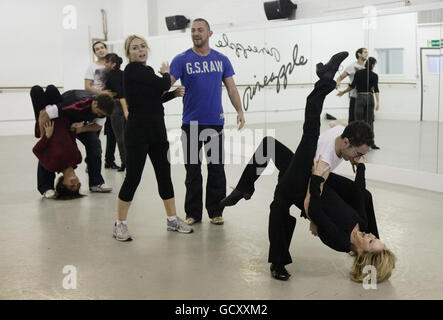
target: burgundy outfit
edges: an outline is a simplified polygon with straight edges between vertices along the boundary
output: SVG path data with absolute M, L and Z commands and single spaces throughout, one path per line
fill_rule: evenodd
M 45 134 L 33 148 L 33 152 L 37 157 L 41 165 L 47 170 L 51 172 L 61 172 L 68 167 L 72 167 L 75 169 L 82 160 L 81 154 L 77 146 L 74 133 L 70 131 L 70 126 L 69 119 L 65 117 L 54 119 L 54 130 L 52 136 L 48 139 Z

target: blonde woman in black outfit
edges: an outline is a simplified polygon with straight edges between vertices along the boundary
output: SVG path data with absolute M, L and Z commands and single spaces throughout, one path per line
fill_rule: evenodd
M 319 159 L 313 164 L 320 132 L 320 116 L 326 96 L 335 88 L 336 84 L 333 78 L 340 64 L 347 56 L 347 52 L 342 52 L 333 56 L 327 65 L 317 64 L 317 74 L 320 79 L 315 85 L 314 89 L 307 98 L 302 138 L 295 153 L 273 138 L 265 138 L 245 170 L 236 189 L 220 203 L 223 207 L 234 205 L 242 198 L 249 199 L 254 191 L 254 184 L 271 157 L 280 172 L 278 182 L 270 208 L 269 227 L 268 232 L 270 243 L 268 262 L 271 263 L 271 275 L 278 280 L 288 280 L 290 275 L 284 266 L 292 262 L 289 248 L 297 219 L 290 214 L 290 207 L 295 204 L 302 212 L 301 216 L 310 220 L 312 233 L 318 236 L 324 244 L 339 252 L 352 252 L 356 257 L 350 275 L 353 281 L 361 282 L 364 277 L 363 268 L 367 265 L 374 265 L 377 270 L 377 281 L 388 279 L 395 265 L 395 257 L 378 238 L 378 231 L 370 193 L 366 190 L 364 156 L 354 156 L 357 167 L 356 179 L 353 181 L 329 172 L 330 166 Z M 350 142 L 358 146 L 364 144 L 369 145 L 373 144 L 373 132 L 365 122 L 353 122 L 346 128 L 360 127 L 360 133 L 349 133 Z M 308 189 L 310 193 L 310 200 L 308 204 L 304 203 Z
M 176 216 L 174 193 L 171 177 L 170 163 L 168 159 L 169 145 L 164 119 L 164 109 L 161 103 L 175 96 L 183 96 L 183 91 L 163 94 L 171 88 L 171 82 L 168 64 L 163 63 L 160 69 L 161 77 L 157 76 L 152 68 L 146 64 L 148 56 L 148 47 L 146 41 L 141 37 L 133 35 L 127 38 L 125 42 L 125 53 L 130 62 L 124 70 L 124 85 L 129 114 L 125 132 L 126 158 L 126 176 L 119 193 L 118 206 L 118 218 L 114 226 L 114 237 L 120 241 L 132 240 L 126 223 L 128 211 L 135 192 L 140 182 L 147 155 L 149 155 L 155 171 L 159 193 L 164 203 L 167 216 L 167 230 L 188 233 L 194 232 L 183 220 Z

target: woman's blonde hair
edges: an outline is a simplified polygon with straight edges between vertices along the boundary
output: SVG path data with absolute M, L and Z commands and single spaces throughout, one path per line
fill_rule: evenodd
M 377 282 L 381 282 L 390 278 L 392 271 L 395 267 L 396 260 L 396 256 L 389 249 L 385 248 L 380 252 L 364 252 L 358 255 L 354 253 L 350 253 L 351 256 L 355 256 L 353 264 L 350 273 L 351 280 L 355 282 L 362 282 L 367 275 L 367 274 L 363 272 L 364 267 L 368 265 L 373 265 L 376 269 L 376 276 Z
M 131 35 L 126 38 L 124 46 L 125 50 L 125 54 L 126 56 L 129 60 L 130 62 L 130 58 L 129 51 L 131 42 L 135 39 L 139 39 L 143 41 L 146 45 L 149 51 L 149 46 L 148 46 L 146 41 L 143 37 L 136 35 Z

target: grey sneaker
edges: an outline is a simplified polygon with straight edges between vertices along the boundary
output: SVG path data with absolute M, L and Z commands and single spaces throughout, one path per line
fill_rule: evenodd
M 128 232 L 128 226 L 122 223 L 118 224 L 119 223 L 115 222 L 114 227 L 113 235 L 116 240 L 121 241 L 131 241 L 132 239 L 131 235 Z
M 99 185 L 90 187 L 90 191 L 93 192 L 104 193 L 108 193 L 112 191 L 113 189 L 105 184 L 103 184 Z
M 167 220 L 167 230 L 170 231 L 177 231 L 181 233 L 192 233 L 193 231 L 193 229 L 184 222 L 181 218 L 177 217 L 177 219 L 173 221 L 171 221 Z

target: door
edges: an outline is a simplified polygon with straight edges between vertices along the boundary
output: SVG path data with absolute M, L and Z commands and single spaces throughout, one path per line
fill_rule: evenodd
M 443 74 L 443 57 L 440 48 L 421 48 L 421 65 L 422 87 L 422 93 L 421 120 L 426 121 L 438 121 L 439 117 L 439 111 L 440 89 L 441 87 L 440 82 L 440 78 Z

